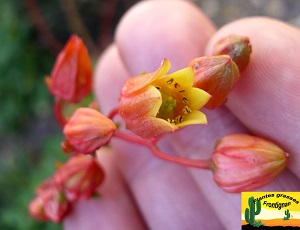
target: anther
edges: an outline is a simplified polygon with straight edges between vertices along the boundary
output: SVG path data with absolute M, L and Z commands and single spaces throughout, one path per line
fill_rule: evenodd
M 172 77 L 171 79 L 167 80 L 167 84 L 172 84 L 174 80 Z
M 185 97 L 183 97 L 183 103 L 188 104 L 189 102 L 189 100 Z
M 186 105 L 183 109 L 183 113 L 185 114 L 189 114 L 191 111 L 191 109 L 187 106 Z
M 175 120 L 177 123 L 181 123 L 183 119 L 183 116 L 180 115 L 176 117 Z

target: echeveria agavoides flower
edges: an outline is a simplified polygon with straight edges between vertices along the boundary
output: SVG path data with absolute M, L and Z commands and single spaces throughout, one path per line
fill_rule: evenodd
M 89 108 L 78 108 L 69 120 L 65 126 L 63 132 L 68 141 L 70 145 L 69 147 L 73 148 L 75 152 L 79 153 L 88 154 L 92 153 L 104 145 L 110 140 L 116 128 L 116 127 L 112 120 L 106 117 L 96 110 Z
M 252 48 L 250 44 L 249 38 L 247 37 L 231 34 L 227 36 L 218 41 L 214 46 L 213 55 L 229 55 L 237 66 L 238 66 L 240 72 L 244 70 L 247 67 L 250 60 L 250 55 L 252 51 Z
M 91 93 L 92 87 L 92 66 L 88 52 L 84 44 L 81 39 L 77 36 L 73 35 L 69 40 L 64 48 L 59 54 L 57 58 L 53 69 L 50 77 L 48 77 L 45 79 L 49 89 L 51 93 L 60 99 L 68 102 L 75 103 L 80 101 L 89 94 Z
M 193 87 L 196 87 L 204 90 L 212 96 L 208 102 L 206 103 L 205 107 L 209 109 L 213 109 L 219 106 L 225 102 L 228 94 L 239 77 L 239 71 L 236 65 L 228 55 L 220 55 L 218 56 L 210 56 L 200 57 L 193 60 L 187 65 L 193 68 L 195 76 Z
M 244 134 L 233 134 L 223 137 L 215 148 L 212 158 L 213 163 L 212 163 L 211 167 L 214 172 L 214 178 L 217 184 L 223 189 L 228 192 L 239 192 L 251 190 L 261 187 L 272 181 L 279 173 L 283 171 L 287 164 L 288 158 L 288 154 L 276 145 L 271 142 L 261 138 Z
M 170 68 L 170 60 L 164 59 L 159 69 L 152 73 L 144 74 L 128 79 L 125 83 L 121 91 L 121 95 L 119 107 L 119 113 L 125 122 L 128 128 L 135 133 L 144 138 L 151 138 L 166 133 L 175 131 L 177 129 L 193 124 L 207 124 L 206 116 L 198 110 L 209 100 L 210 96 L 207 92 L 193 87 L 194 77 L 192 68 L 188 67 L 168 75 L 166 75 Z
M 62 189 L 66 198 L 70 201 L 74 201 L 80 198 L 89 198 L 95 194 L 97 189 L 104 179 L 104 171 L 95 158 L 88 155 L 77 155 L 68 160 L 68 162 L 60 167 L 58 171 L 55 173 L 54 178 L 56 182 Z
M 104 180 L 104 171 L 95 158 L 88 155 L 77 155 L 71 157 L 66 164 L 61 165 L 54 175 L 47 179 L 40 185 L 36 189 L 36 197 L 29 203 L 29 212 L 33 218 L 45 221 L 61 222 L 68 213 L 73 203 L 81 198 L 89 198 L 97 193 L 96 191 Z
M 32 217 L 36 219 L 47 221 L 52 221 L 58 223 L 62 221 L 62 220 L 67 214 L 70 208 L 70 203 L 65 197 L 62 191 L 52 178 L 47 180 L 36 189 L 36 197 L 30 202 L 29 207 L 29 211 Z

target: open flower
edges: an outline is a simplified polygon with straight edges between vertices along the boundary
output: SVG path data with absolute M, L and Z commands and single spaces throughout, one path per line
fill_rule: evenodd
M 51 93 L 60 99 L 67 101 L 67 102 L 76 103 L 82 100 L 86 96 L 91 93 L 92 87 L 92 67 L 90 59 L 86 48 L 84 44 L 81 39 L 77 36 L 73 34 L 64 48 L 58 56 L 50 77 L 46 77 L 45 81 Z
M 205 114 L 198 111 L 210 98 L 209 94 L 203 90 L 192 87 L 194 79 L 193 70 L 189 67 L 183 69 L 168 75 L 164 75 L 170 70 L 170 60 L 164 59 L 159 69 L 152 73 L 139 75 L 129 79 L 126 81 L 121 91 L 121 95 L 119 107 L 119 113 L 125 122 L 128 128 L 135 133 L 144 138 L 151 138 L 166 133 L 175 131 L 177 129 L 193 124 L 203 124 L 207 123 Z
M 68 162 L 60 167 L 58 171 L 55 173 L 54 178 L 55 182 L 61 187 L 67 200 L 71 201 L 75 201 L 81 198 L 89 198 L 96 193 L 96 190 L 103 181 L 104 179 L 104 170 L 100 166 L 95 158 L 88 155 L 77 155 L 68 160 Z
M 89 154 L 94 152 L 102 146 L 107 144 L 107 143 L 111 138 L 116 128 L 116 127 L 112 120 L 106 117 L 96 110 L 89 108 L 78 108 L 65 126 L 63 132 L 66 137 L 68 142 L 64 142 L 64 146 L 68 146 L 68 149 L 73 149 L 77 153 Z
M 273 143 L 262 138 L 257 137 L 244 134 L 232 134 L 224 137 L 217 145 L 212 157 L 212 163 L 211 167 L 214 172 L 214 179 L 218 185 L 228 192 L 239 192 L 251 190 L 261 187 L 272 181 L 279 173 L 283 171 L 287 164 L 288 156 L 283 150 Z
M 212 96 L 208 102 L 205 107 L 209 109 L 213 109 L 219 106 L 225 102 L 228 94 L 239 77 L 239 71 L 236 65 L 228 55 L 221 55 L 217 56 L 209 56 L 201 57 L 191 60 L 188 66 L 192 67 L 195 75 L 194 84 L 193 86 L 204 90 Z

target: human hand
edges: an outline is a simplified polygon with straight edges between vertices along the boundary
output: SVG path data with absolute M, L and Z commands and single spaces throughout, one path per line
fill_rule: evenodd
M 253 48 L 249 65 L 228 97 L 226 105 L 212 111 L 204 110 L 209 124 L 205 126 L 191 126 L 163 138 L 161 146 L 165 151 L 192 158 L 207 158 L 212 152 L 215 141 L 228 133 L 250 133 L 270 139 L 291 154 L 288 168 L 275 180 L 258 191 L 300 191 L 300 160 L 297 145 L 300 140 L 300 102 L 300 81 L 298 75 L 300 68 L 296 58 L 300 51 L 299 30 L 276 20 L 261 18 L 247 18 L 229 24 L 217 31 L 209 20 L 191 3 L 183 1 L 147 1 L 138 4 L 128 12 L 118 26 L 116 40 L 106 51 L 99 60 L 96 71 L 95 91 L 103 113 L 107 115 L 109 111 L 117 105 L 120 90 L 126 79 L 145 71 L 150 72 L 155 70 L 163 58 L 169 58 L 172 64 L 172 71 L 182 68 L 193 58 L 212 54 L 212 46 L 220 38 L 232 33 L 249 37 Z M 100 200 L 81 200 L 75 206 L 73 211 L 66 218 L 64 224 L 65 229 L 162 229 L 240 229 L 240 194 L 227 193 L 217 186 L 210 171 L 183 167 L 157 159 L 145 148 L 113 140 L 111 149 L 101 149 L 98 156 L 107 173 L 107 178 L 100 190 L 102 195 Z

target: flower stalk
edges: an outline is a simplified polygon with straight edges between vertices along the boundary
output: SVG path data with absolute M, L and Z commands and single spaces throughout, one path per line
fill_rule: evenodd
M 63 128 L 67 122 L 67 120 L 65 116 L 64 118 L 63 109 L 64 101 L 58 98 L 55 98 L 54 107 L 54 114 L 57 121 L 59 125 Z
M 205 169 L 210 169 L 211 159 L 202 159 L 204 160 L 198 159 L 191 159 L 177 156 L 168 154 L 165 153 L 160 151 L 156 144 L 156 143 L 159 139 L 155 138 L 149 139 L 145 139 L 138 136 L 118 131 L 115 131 L 114 136 L 129 142 L 136 144 L 141 145 L 147 148 L 156 156 L 161 159 L 174 163 L 185 166 L 198 168 Z

